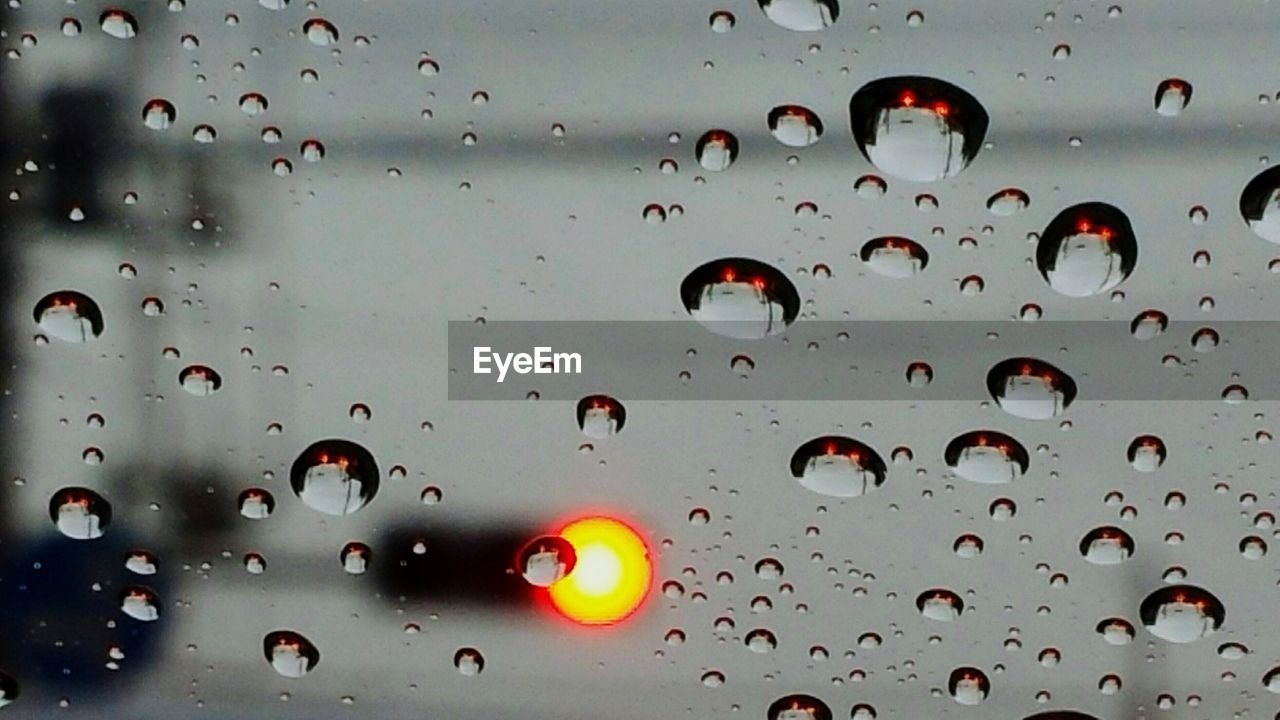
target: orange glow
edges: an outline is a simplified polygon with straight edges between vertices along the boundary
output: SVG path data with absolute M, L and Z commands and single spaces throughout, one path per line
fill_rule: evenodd
M 905 107 L 913 107 L 916 101 L 916 97 L 914 93 L 910 91 L 904 91 L 900 98 L 901 104 Z
M 940 116 L 945 117 L 949 114 L 950 108 L 948 104 L 944 102 L 938 102 L 934 104 L 933 109 L 936 114 Z
M 751 280 L 751 284 L 757 289 L 763 290 L 765 286 L 765 282 L 763 278 L 757 277 Z
M 736 271 L 732 268 L 725 268 L 722 273 L 722 277 L 725 282 L 734 282 L 736 275 Z
M 652 572 L 648 547 L 638 532 L 621 522 L 610 518 L 597 516 L 577 520 L 564 527 L 558 534 L 573 546 L 578 561 L 569 574 L 549 587 L 548 592 L 552 605 L 567 618 L 583 625 L 610 625 L 625 619 L 634 613 L 643 603 L 651 588 Z

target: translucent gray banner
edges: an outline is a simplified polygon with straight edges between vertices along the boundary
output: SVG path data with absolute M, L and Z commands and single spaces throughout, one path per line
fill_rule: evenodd
M 451 400 L 577 400 L 596 393 L 634 400 L 806 401 L 810 400 L 951 401 L 1002 399 L 1008 403 L 1047 401 L 1197 401 L 1236 402 L 1280 399 L 1280 380 L 1273 368 L 1280 351 L 1280 322 L 1181 322 L 1153 316 L 1133 321 L 801 321 L 779 333 L 754 340 L 731 337 L 763 334 L 758 326 L 721 322 L 709 326 L 690 321 L 449 322 L 449 396 Z

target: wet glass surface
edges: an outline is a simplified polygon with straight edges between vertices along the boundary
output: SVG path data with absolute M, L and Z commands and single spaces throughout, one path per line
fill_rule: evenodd
M 109 3 L 7 0 L 0 12 L 0 166 L 4 168 L 0 334 L 0 715 L 22 718 L 596 718 L 715 717 L 784 720 L 957 717 L 1063 720 L 1277 717 L 1275 418 L 1269 322 L 1280 318 L 1280 172 L 1276 168 L 1276 3 L 853 3 L 830 0 L 623 3 L 197 0 Z M 509 321 L 679 322 L 679 342 L 642 343 L 626 364 L 577 384 L 522 382 L 510 399 L 458 398 L 453 322 L 491 329 Z M 921 354 L 914 343 L 963 324 L 966 342 Z M 862 321 L 905 321 L 901 343 L 859 333 Z M 644 395 L 648 371 L 668 383 Z

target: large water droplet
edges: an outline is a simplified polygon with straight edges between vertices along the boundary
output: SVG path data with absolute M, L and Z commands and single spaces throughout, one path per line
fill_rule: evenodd
M 76 540 L 90 540 L 102 537 L 111 520 L 112 512 L 110 504 L 101 496 L 92 490 L 82 487 L 66 487 L 54 493 L 49 504 L 50 517 L 63 535 Z
M 572 545 L 564 538 L 557 536 L 543 536 L 532 541 L 523 548 L 516 559 L 516 567 L 526 582 L 537 587 L 548 587 L 568 575 L 576 565 L 576 553 Z
M 1011 482 L 1026 473 L 1029 467 L 1029 455 L 1024 446 L 1011 436 L 992 430 L 975 430 L 958 436 L 949 442 L 944 451 L 944 459 L 950 469 L 961 478 L 982 484 L 1001 484 Z
M 356 512 L 373 499 L 379 487 L 379 472 L 373 457 L 364 447 L 350 441 L 338 439 L 326 439 L 314 443 L 304 450 L 293 463 L 290 473 L 291 488 L 308 507 L 330 515 L 344 515 Z
M 461 648 L 455 653 L 454 660 L 454 665 L 462 675 L 469 676 L 474 676 L 480 674 L 483 670 L 485 661 L 482 654 L 477 650 L 473 648 Z
M 1152 435 L 1142 435 L 1131 441 L 1127 451 L 1127 456 L 1130 463 L 1135 469 L 1144 472 L 1153 472 L 1162 465 L 1165 460 L 1167 453 L 1165 444 L 1159 437 Z
M 966 91 L 942 80 L 918 76 L 899 76 L 879 79 L 866 84 L 853 95 L 850 102 L 850 118 L 853 137 L 861 153 L 879 169 L 892 176 L 919 182 L 932 182 L 956 175 L 971 163 L 981 148 L 989 122 L 988 115 L 978 100 Z
M 861 247 L 860 256 L 870 269 L 883 276 L 898 279 L 909 277 L 923 271 L 928 264 L 929 256 L 926 250 L 920 245 L 912 240 L 902 237 L 879 237 L 868 241 Z
M 948 691 L 955 701 L 964 705 L 976 705 L 985 700 L 990 691 L 990 682 L 985 673 L 974 667 L 959 667 L 951 672 L 948 682 Z
M 142 586 L 131 586 L 125 588 L 120 595 L 120 609 L 127 615 L 136 620 L 143 622 L 154 622 L 160 618 L 160 600 L 156 593 L 148 587 Z
M 851 438 L 840 436 L 822 436 L 804 443 L 794 453 L 789 464 L 793 477 L 797 478 L 802 486 L 821 494 L 837 497 L 858 497 L 877 488 L 886 481 L 887 467 L 877 452 L 865 444 Z
M 796 288 L 782 272 L 762 262 L 745 258 L 725 258 L 704 264 L 690 273 L 681 283 L 680 294 L 687 312 L 698 322 L 717 334 L 740 339 L 759 339 L 784 332 L 799 314 L 800 299 Z
M 1034 358 L 1019 357 L 1004 360 L 992 367 L 987 376 L 987 387 L 992 397 L 1003 410 L 1014 416 L 1034 420 L 1049 419 L 1066 410 L 1077 395 L 1076 383 L 1071 377 L 1051 364 Z
M 218 391 L 222 385 L 221 376 L 213 369 L 204 365 L 192 364 L 182 369 L 178 376 L 179 385 L 187 392 L 196 396 L 208 396 Z
M 1138 245 L 1127 216 L 1114 206 L 1098 202 L 1088 202 L 1065 208 L 1049 223 L 1041 234 L 1036 251 L 1036 264 L 1040 272 L 1054 290 L 1070 297 L 1085 297 L 1106 293 L 1124 281 L 1134 269 L 1138 255 Z
M 1192 86 L 1184 80 L 1173 78 L 1162 81 L 1157 87 L 1154 102 L 1155 109 L 1161 116 L 1174 117 L 1180 115 L 1190 102 L 1192 94 Z
M 922 593 L 917 597 L 916 605 L 923 617 L 942 622 L 950 622 L 960 617 L 964 607 L 963 600 L 953 591 L 941 588 L 935 588 Z
M 1263 239 L 1273 243 L 1280 243 L 1280 165 L 1263 171 L 1250 180 L 1241 193 L 1239 204 L 1240 213 L 1247 224 L 1254 233 Z
M 133 15 L 126 11 L 114 8 L 104 11 L 100 16 L 100 26 L 103 32 L 118 39 L 128 39 L 136 36 L 138 29 L 137 22 Z
M 330 22 L 322 18 L 311 18 L 303 23 L 303 33 L 312 44 L 319 46 L 325 46 L 336 44 L 339 38 L 338 29 Z
M 773 137 L 783 144 L 792 147 L 804 147 L 815 144 L 820 138 L 823 132 L 823 124 L 815 112 L 807 108 L 796 105 L 781 105 L 773 108 L 768 115 L 768 126 Z
M 1079 546 L 1080 553 L 1088 562 L 1098 565 L 1114 565 L 1119 564 L 1130 558 L 1134 551 L 1134 542 L 1131 536 L 1122 529 L 1112 526 L 1096 527 L 1086 533 L 1081 540 Z
M 771 703 L 767 711 L 767 720 L 833 720 L 832 712 L 826 703 L 816 697 L 805 694 L 794 694 L 782 697 Z
M 585 435 L 594 439 L 605 439 L 617 433 L 623 428 L 626 418 L 626 409 L 618 400 L 606 395 L 591 395 L 583 398 L 577 403 L 577 419 L 579 427 Z
M 1221 626 L 1225 618 L 1225 607 L 1214 595 L 1198 587 L 1185 585 L 1175 585 L 1158 589 L 1147 596 L 1140 605 L 1140 616 L 1145 627 L 1155 636 L 1172 643 L 1188 643 L 1209 635 Z
M 278 630 L 269 633 L 264 637 L 263 644 L 264 656 L 276 672 L 285 677 L 299 678 L 312 671 L 319 662 L 320 654 L 314 644 L 302 635 L 292 630 Z
M 148 101 L 144 106 L 142 115 L 146 127 L 153 130 L 166 130 L 176 121 L 176 109 L 173 104 L 164 99 L 156 98 Z
M 102 314 L 96 302 L 82 293 L 71 290 L 63 290 L 45 295 L 34 307 L 34 319 L 41 329 L 48 335 L 66 342 L 82 343 L 100 336 L 104 326 Z
M 797 31 L 818 31 L 830 26 L 836 21 L 839 15 L 839 8 L 837 0 L 758 0 L 760 7 L 766 16 L 776 24 L 787 29 Z
M 697 142 L 695 148 L 695 155 L 701 167 L 712 172 L 720 172 L 729 168 L 737 158 L 739 147 L 737 137 L 727 131 L 718 129 L 712 129 L 703 134 Z

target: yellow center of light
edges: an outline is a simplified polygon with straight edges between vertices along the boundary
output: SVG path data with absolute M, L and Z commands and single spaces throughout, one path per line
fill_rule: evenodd
M 572 522 L 559 534 L 574 547 L 577 559 L 575 566 L 567 576 L 549 587 L 549 596 L 556 609 L 570 619 L 583 624 L 596 625 L 616 623 L 630 615 L 642 604 L 650 588 L 652 575 L 647 546 L 635 530 L 616 520 L 602 517 L 594 517 Z

